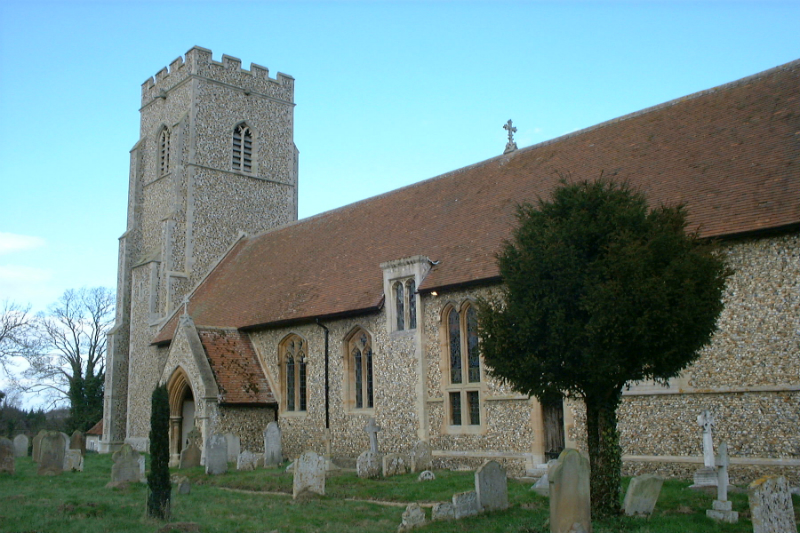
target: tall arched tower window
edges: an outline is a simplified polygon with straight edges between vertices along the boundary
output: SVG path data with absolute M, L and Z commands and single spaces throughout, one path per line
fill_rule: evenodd
M 298 335 L 292 334 L 281 343 L 280 348 L 282 366 L 283 410 L 287 412 L 307 411 L 307 366 L 306 341 Z
M 165 126 L 161 131 L 158 142 L 159 158 L 159 176 L 163 176 L 169 172 L 170 144 L 170 132 Z
M 234 127 L 232 153 L 232 166 L 233 170 L 248 173 L 252 173 L 253 142 L 252 133 L 249 127 L 244 122 Z

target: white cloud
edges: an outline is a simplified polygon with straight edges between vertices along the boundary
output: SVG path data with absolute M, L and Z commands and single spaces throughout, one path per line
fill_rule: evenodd
M 52 276 L 51 271 L 39 268 L 16 265 L 0 265 L 0 286 L 7 284 L 41 283 L 50 280 Z
M 46 243 L 44 239 L 40 237 L 14 234 L 10 233 L 0 232 L 0 254 L 4 254 L 33 249 L 45 246 Z

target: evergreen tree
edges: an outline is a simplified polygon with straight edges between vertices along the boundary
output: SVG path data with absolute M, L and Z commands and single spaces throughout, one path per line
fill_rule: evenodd
M 166 385 L 161 385 L 154 390 L 152 396 L 150 443 L 151 468 L 147 478 L 149 490 L 147 507 L 149 516 L 168 521 L 170 513 L 171 483 L 169 469 L 169 399 Z
M 675 376 L 699 356 L 699 349 L 709 342 L 723 304 L 721 298 L 729 271 L 711 245 L 686 232 L 686 212 L 682 206 L 649 210 L 644 196 L 625 186 L 603 180 L 560 185 L 549 199 L 518 207 L 518 227 L 497 257 L 505 288 L 501 299 L 479 303 L 480 349 L 490 373 L 510 383 L 516 390 L 541 398 L 565 394 L 581 398 L 586 406 L 588 450 L 591 464 L 591 498 L 594 517 L 618 514 L 620 510 L 621 454 L 616 416 L 626 382 L 653 379 L 663 381 Z

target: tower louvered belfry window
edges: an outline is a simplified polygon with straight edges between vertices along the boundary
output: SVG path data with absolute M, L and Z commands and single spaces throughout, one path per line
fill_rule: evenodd
M 232 164 L 233 170 L 248 173 L 252 173 L 253 142 L 251 130 L 246 124 L 242 123 L 235 127 L 233 137 Z
M 159 136 L 159 175 L 166 175 L 169 171 L 170 143 L 170 131 L 165 127 L 162 130 Z

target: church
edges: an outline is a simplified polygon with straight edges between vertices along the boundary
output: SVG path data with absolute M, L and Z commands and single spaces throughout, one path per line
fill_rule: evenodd
M 777 472 L 800 480 L 800 60 L 544 142 L 518 149 L 510 138 L 504 154 L 400 189 L 298 221 L 298 151 L 293 140 L 294 79 L 225 55 L 217 62 L 209 49 L 194 47 L 142 84 L 140 139 L 131 149 L 127 227 L 120 238 L 116 324 L 109 335 L 101 451 L 111 451 L 126 443 L 147 451 L 152 389 L 166 382 L 170 400 L 170 448 L 175 461 L 194 426 L 203 435 L 234 433 L 245 450 L 263 452 L 263 431 L 269 422 L 278 421 L 288 459 L 312 449 L 345 466 L 370 446 L 364 427 L 375 418 L 381 452 L 408 452 L 419 440 L 429 443 L 438 467 L 471 468 L 490 458 L 502 462 L 513 476 L 533 470 L 566 447 L 586 448 L 583 403 L 575 398 L 544 405 L 489 376 L 478 352 L 476 298 L 496 293 L 502 284 L 494 256 L 515 223 L 515 206 L 548 195 L 563 174 L 624 180 L 645 193 L 652 205 L 685 203 L 693 230 L 719 241 L 733 273 L 716 333 L 697 361 L 666 386 L 633 382 L 625 391 L 619 419 L 625 473 L 655 472 L 687 478 L 704 463 L 698 415 L 708 409 L 716 419 L 714 440 L 727 441 L 734 483 Z

